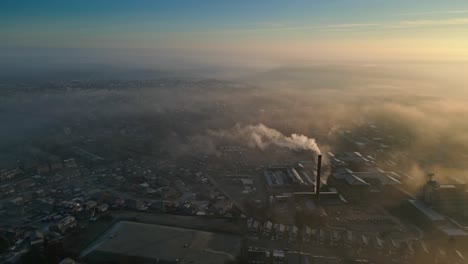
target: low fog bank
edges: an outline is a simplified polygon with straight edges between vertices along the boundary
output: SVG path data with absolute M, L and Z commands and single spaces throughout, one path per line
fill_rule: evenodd
M 140 147 L 152 152 L 164 152 L 175 157 L 183 154 L 209 152 L 208 140 L 212 150 L 227 142 L 219 139 L 227 137 L 227 141 L 251 140 L 255 146 L 266 146 L 272 140 L 279 139 L 278 144 L 286 145 L 297 139 L 305 141 L 315 139 L 319 147 L 339 151 L 350 147 L 343 144 L 341 131 L 359 131 L 363 123 L 372 122 L 381 127 L 389 127 L 393 136 L 402 140 L 395 140 L 399 150 L 392 150 L 390 154 L 405 160 L 405 165 L 409 173 L 423 178 L 428 171 L 433 171 L 441 176 L 464 175 L 468 158 L 468 115 L 467 92 L 464 88 L 468 84 L 467 77 L 460 73 L 460 65 L 376 65 L 365 64 L 361 65 L 321 65 L 279 68 L 232 81 L 209 79 L 197 77 L 183 78 L 169 76 L 149 78 L 151 74 L 140 79 L 141 75 L 130 76 L 124 80 L 111 82 L 86 80 L 35 83 L 19 85 L 15 82 L 3 82 L 1 91 L 0 106 L 0 118 L 5 123 L 0 133 L 0 147 L 13 151 L 23 144 L 37 144 L 52 141 L 56 144 L 75 144 L 80 140 L 90 139 L 95 140 L 109 148 L 125 143 L 134 148 Z M 278 133 L 273 137 L 257 133 L 253 138 L 251 131 L 257 129 Z M 129 131 L 138 130 L 138 137 Z

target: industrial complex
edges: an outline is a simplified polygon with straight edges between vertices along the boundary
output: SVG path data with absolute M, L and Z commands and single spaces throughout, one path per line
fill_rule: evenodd
M 4 245 L 0 257 L 1 263 L 25 263 L 27 259 L 43 260 L 47 263 L 137 263 L 264 263 L 268 264 L 337 263 L 417 264 L 468 263 L 468 189 L 462 175 L 425 172 L 416 175 L 407 163 L 408 154 L 395 151 L 406 139 L 391 137 L 392 129 L 372 123 L 359 123 L 357 132 L 344 128 L 335 132 L 341 144 L 331 144 L 323 134 L 321 140 L 330 144 L 322 153 L 315 141 L 305 136 L 287 136 L 263 125 L 241 127 L 185 138 L 196 146 L 196 150 L 184 148 L 176 155 L 157 146 L 150 150 L 146 148 L 160 127 L 151 130 L 146 126 L 152 122 L 116 123 L 105 127 L 98 125 L 94 132 L 87 123 L 70 120 L 65 127 L 56 130 L 54 138 L 64 137 L 69 143 L 61 145 L 38 144 L 21 149 L 20 159 L 11 166 L 0 169 L 0 245 Z M 181 85 L 190 87 L 207 86 L 210 82 L 196 83 L 165 80 L 151 83 L 160 87 Z M 123 135 L 124 140 L 111 144 L 96 144 L 108 140 L 108 135 Z M 209 112 L 225 112 L 225 105 L 217 102 Z M 187 121 L 167 119 L 168 124 L 178 126 Z M 148 84 L 134 82 L 135 89 Z M 178 108 L 174 116 L 184 111 Z

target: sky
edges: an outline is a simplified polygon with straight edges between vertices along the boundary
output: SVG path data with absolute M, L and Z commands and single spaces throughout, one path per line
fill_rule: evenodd
M 266 1 L 244 0 L 230 1 L 208 0 L 174 0 L 170 1 L 148 0 L 98 0 L 41 1 L 1 0 L 0 5 L 0 58 L 9 62 L 46 61 L 95 61 L 162 63 L 190 61 L 195 64 L 199 61 L 210 62 L 223 62 L 237 64 L 282 64 L 311 61 L 383 61 L 392 60 L 441 61 L 468 61 L 468 1 L 464 0 L 336 0 L 332 1 L 314 0 L 270 0 Z

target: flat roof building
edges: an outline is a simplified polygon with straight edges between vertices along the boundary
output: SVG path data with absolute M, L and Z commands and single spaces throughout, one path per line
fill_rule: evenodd
M 273 166 L 269 167 L 264 170 L 264 175 L 267 188 L 272 192 L 283 192 L 306 191 L 315 191 L 315 180 L 312 173 L 305 169 L 301 163 L 295 165 Z
M 412 215 L 417 222 L 423 224 L 427 227 L 432 228 L 435 234 L 443 238 L 454 239 L 465 241 L 468 241 L 468 233 L 466 232 L 460 227 L 450 221 L 445 216 L 431 208 L 421 200 L 412 199 L 408 201 L 411 206 L 410 208 Z

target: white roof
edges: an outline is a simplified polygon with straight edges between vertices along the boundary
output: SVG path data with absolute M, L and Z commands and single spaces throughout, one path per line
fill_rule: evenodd
M 349 185 L 353 185 L 368 186 L 369 184 L 359 177 L 353 174 L 346 174 L 344 178 Z

